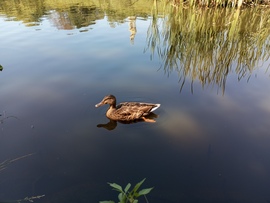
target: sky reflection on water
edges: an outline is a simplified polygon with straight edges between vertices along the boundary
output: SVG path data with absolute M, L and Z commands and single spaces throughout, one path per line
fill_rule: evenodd
M 133 46 L 130 42 L 127 22 L 113 28 L 109 26 L 106 18 L 98 21 L 89 27 L 89 31 L 81 33 L 77 30 L 58 30 L 45 18 L 38 27 L 26 27 L 19 22 L 6 22 L 1 18 L 0 46 L 2 51 L 0 55 L 0 64 L 5 68 L 0 74 L 0 111 L 1 115 L 0 134 L 0 162 L 33 153 L 31 156 L 12 163 L 4 170 L 0 172 L 0 201 L 21 199 L 27 196 L 46 195 L 37 202 L 97 202 L 101 200 L 111 199 L 115 196 L 106 183 L 115 182 L 123 185 L 129 182 L 135 183 L 146 177 L 145 187 L 156 187 L 149 195 L 150 202 L 270 202 L 269 190 L 270 182 L 270 164 L 269 160 L 270 146 L 269 126 L 270 118 L 269 75 L 266 66 L 256 70 L 249 79 L 237 80 L 237 74 L 231 73 L 227 79 L 225 94 L 211 86 L 202 88 L 200 82 L 194 81 L 192 95 L 190 85 L 192 80 L 187 76 L 185 85 L 180 93 L 178 72 L 171 71 L 169 77 L 160 67 L 160 62 L 157 57 L 150 60 L 150 53 L 144 52 L 146 45 L 146 34 L 150 21 L 137 20 L 137 32 Z M 119 123 L 113 131 L 97 128 L 97 124 L 109 122 L 105 115 L 106 107 L 97 109 L 93 106 L 109 93 L 117 96 L 118 102 L 135 100 L 161 103 L 156 123 L 139 123 L 126 125 Z M 15 116 L 16 118 L 2 119 L 6 116 Z

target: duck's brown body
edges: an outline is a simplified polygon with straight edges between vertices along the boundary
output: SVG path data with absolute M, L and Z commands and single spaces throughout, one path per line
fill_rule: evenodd
M 106 113 L 106 115 L 109 119 L 121 121 L 130 121 L 142 119 L 146 121 L 153 122 L 155 121 L 153 120 L 149 120 L 144 117 L 148 115 L 153 111 L 155 110 L 161 105 L 159 104 L 146 103 L 136 102 L 128 102 L 120 103 L 120 104 L 116 106 L 116 98 L 112 95 L 107 95 L 109 96 L 105 96 L 103 100 L 99 103 L 94 106 L 98 107 L 101 106 L 105 104 L 109 104 L 110 106 Z

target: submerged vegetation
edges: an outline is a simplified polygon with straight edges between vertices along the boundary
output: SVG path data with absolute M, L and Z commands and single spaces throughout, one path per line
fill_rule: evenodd
M 108 183 L 113 189 L 119 193 L 118 196 L 119 203 L 138 203 L 138 199 L 140 196 L 144 196 L 147 203 L 148 201 L 146 195 L 150 193 L 153 188 L 148 188 L 139 190 L 139 189 L 145 180 L 144 178 L 143 180 L 136 184 L 132 190 L 130 190 L 131 186 L 131 185 L 129 182 L 124 189 L 119 185 L 115 183 Z M 100 201 L 100 203 L 114 203 L 114 201 L 110 201 Z

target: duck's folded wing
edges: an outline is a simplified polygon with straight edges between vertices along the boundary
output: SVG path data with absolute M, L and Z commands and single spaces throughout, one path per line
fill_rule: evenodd
M 123 102 L 125 103 L 121 103 L 117 106 L 117 110 L 122 111 L 124 112 L 122 113 L 137 114 L 147 114 L 156 109 L 160 106 L 159 105 L 148 103 L 130 102 Z
M 138 119 L 145 113 L 139 104 L 140 103 L 132 102 L 126 102 L 124 103 L 120 103 L 117 107 L 116 112 L 115 112 L 119 118 L 130 120 L 133 120 Z

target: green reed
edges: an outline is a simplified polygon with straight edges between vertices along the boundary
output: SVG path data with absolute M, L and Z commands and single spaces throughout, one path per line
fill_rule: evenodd
M 192 81 L 199 80 L 202 86 L 214 84 L 218 85 L 224 93 L 227 76 L 233 71 L 237 74 L 239 79 L 249 75 L 265 61 L 269 59 L 270 51 L 270 20 L 267 16 L 270 14 L 270 10 L 259 8 L 241 10 L 228 9 L 209 9 L 176 7 L 166 4 L 163 11 L 165 17 L 158 23 L 156 19 L 155 13 L 153 13 L 153 19 L 148 29 L 147 44 L 147 48 L 151 53 L 151 58 L 156 55 L 160 58 L 164 72 L 169 74 L 172 71 L 178 71 L 179 79 L 182 88 L 185 82 L 186 77 L 190 77 Z M 158 26 L 159 23 L 163 26 Z

